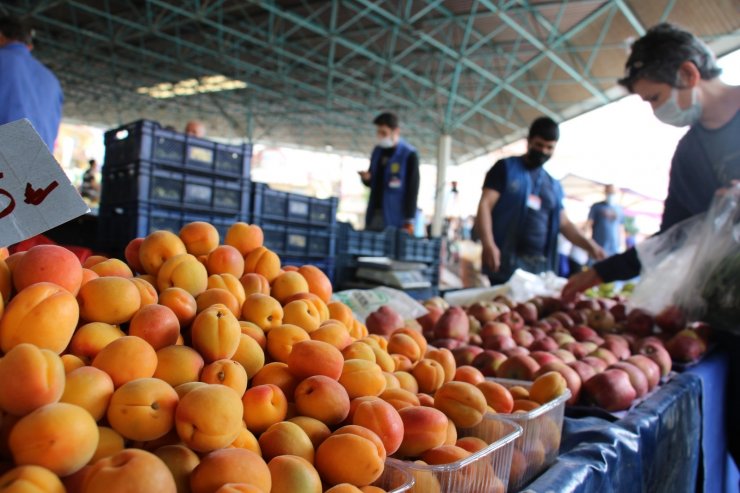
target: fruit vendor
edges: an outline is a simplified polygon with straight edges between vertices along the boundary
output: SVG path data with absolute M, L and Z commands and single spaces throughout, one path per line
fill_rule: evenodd
M 59 82 L 51 71 L 32 56 L 33 42 L 30 28 L 17 19 L 3 16 L 0 20 L 0 125 L 25 118 L 29 120 L 49 148 L 53 150 L 59 127 L 62 111 L 63 95 Z
M 506 283 L 517 268 L 534 273 L 558 270 L 558 233 L 562 233 L 570 242 L 584 249 L 595 259 L 603 258 L 603 250 L 593 240 L 586 238 L 568 218 L 562 206 L 563 192 L 560 183 L 544 170 L 543 166 L 552 156 L 559 137 L 559 127 L 551 118 L 541 117 L 534 121 L 529 130 L 527 154 L 520 156 L 512 156 L 496 162 L 486 175 L 479 204 L 476 227 L 483 246 L 482 260 L 485 272 L 493 285 Z
M 620 245 L 621 227 L 624 222 L 624 214 L 622 209 L 617 203 L 616 194 L 614 185 L 609 184 L 605 186 L 604 192 L 605 196 L 605 200 L 592 205 L 589 212 L 588 221 L 592 233 L 592 237 L 604 250 L 607 256 L 614 255 L 620 251 Z
M 363 183 L 371 189 L 366 216 L 366 230 L 381 231 L 387 227 L 403 228 L 412 233 L 416 214 L 419 185 L 419 160 L 417 150 L 401 138 L 398 117 L 392 113 L 382 113 L 373 120 L 378 141 L 371 155 L 369 170 L 359 172 Z

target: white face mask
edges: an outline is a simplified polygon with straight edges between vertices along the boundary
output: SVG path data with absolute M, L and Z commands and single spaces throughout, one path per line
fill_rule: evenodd
M 613 205 L 616 199 L 614 194 L 610 194 L 606 195 L 606 200 L 607 204 L 612 205 Z
M 390 137 L 385 137 L 378 140 L 378 145 L 382 148 L 386 149 L 391 148 L 395 145 L 394 144 L 392 137 L 388 136 Z
M 686 109 L 682 109 L 678 103 L 678 90 L 675 88 L 672 89 L 670 98 L 662 105 L 653 111 L 655 116 L 664 123 L 678 127 L 682 127 L 691 125 L 697 122 L 701 116 L 702 110 L 701 104 L 698 100 L 697 95 L 697 87 L 691 89 L 691 105 Z

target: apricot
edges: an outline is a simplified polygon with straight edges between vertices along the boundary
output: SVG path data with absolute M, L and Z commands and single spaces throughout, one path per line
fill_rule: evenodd
M 349 307 L 343 303 L 338 301 L 331 301 L 326 303 L 329 310 L 331 319 L 337 320 L 344 324 L 349 329 L 354 319 L 354 315 Z
M 294 325 L 286 324 L 272 329 L 267 333 L 266 349 L 271 358 L 276 361 L 287 363 L 294 346 L 299 343 L 306 341 L 310 341 L 310 336 L 301 328 Z
M 206 265 L 209 275 L 227 273 L 240 278 L 244 273 L 244 257 L 237 249 L 229 245 L 220 245 L 209 253 L 206 261 Z
M 270 493 L 272 484 L 270 471 L 262 458 L 253 452 L 243 449 L 231 448 L 211 452 L 202 458 L 200 462 L 191 475 L 190 484 L 192 493 L 211 493 L 217 491 L 222 486 L 229 483 L 241 483 L 256 486 L 263 493 Z
M 276 277 L 271 284 L 271 288 L 270 295 L 282 304 L 286 304 L 288 299 L 297 294 L 309 292 L 309 287 L 305 278 L 297 272 L 286 272 Z
M 157 367 L 157 355 L 152 346 L 138 336 L 126 336 L 115 340 L 102 349 L 94 359 L 91 365 L 109 374 L 116 388 L 130 381 L 140 378 L 147 378 L 152 377 Z
M 220 239 L 218 231 L 214 226 L 209 223 L 200 221 L 186 223 L 179 231 L 179 237 L 185 246 L 188 253 L 196 256 L 208 254 L 218 247 Z
M 400 446 L 402 442 L 404 434 L 404 425 L 398 412 L 391 404 L 379 399 L 362 402 L 358 405 L 354 412 L 352 423 L 356 425 L 362 426 L 374 432 L 381 440 L 387 453 L 392 454 L 396 452 Z
M 450 350 L 443 348 L 441 349 L 435 349 L 428 351 L 424 357 L 436 361 L 441 364 L 445 373 L 444 383 L 451 382 L 454 378 L 457 366 L 455 361 L 454 356 Z
M 324 491 L 324 493 L 362 493 L 362 489 L 348 483 L 340 483 Z
M 331 282 L 324 272 L 315 266 L 311 265 L 304 265 L 298 269 L 298 273 L 300 273 L 308 283 L 309 292 L 316 295 L 325 303 L 329 303 L 333 292 Z
M 150 491 L 160 493 L 177 493 L 176 484 L 172 474 L 165 463 L 158 457 L 152 453 L 138 449 L 125 449 L 112 456 L 101 459 L 93 465 L 83 481 L 82 492 L 87 493 L 121 493 Z
M 495 381 L 487 380 L 476 385 L 481 391 L 486 399 L 488 405 L 498 413 L 505 414 L 511 413 L 513 409 L 513 399 L 508 389 Z
M 369 361 L 376 362 L 375 352 L 374 354 L 372 347 L 362 342 L 355 341 L 343 349 L 342 352 L 345 360 L 354 359 L 364 359 Z
M 12 468 L 0 476 L 0 492 L 5 493 L 66 493 L 66 489 L 57 475 L 45 468 L 34 465 L 28 465 Z
M 268 465 L 272 478 L 272 486 L 271 493 L 322 493 L 322 487 L 321 478 L 311 462 L 299 456 L 291 455 L 284 455 L 272 458 L 269 462 Z
M 98 264 L 107 260 L 108 260 L 108 257 L 101 255 L 92 255 L 86 258 L 82 264 L 82 268 L 87 268 L 89 269 Z
M 88 411 L 97 422 L 104 417 L 114 391 L 114 385 L 110 376 L 103 371 L 97 368 L 88 366 L 84 366 L 68 373 L 66 377 L 66 381 L 60 401 L 79 406 Z
M 170 386 L 175 387 L 184 383 L 198 381 L 202 370 L 204 366 L 204 361 L 198 352 L 187 346 L 176 345 L 173 345 L 162 348 L 156 352 L 157 358 L 157 365 L 153 377 L 167 382 Z
M 231 448 L 242 448 L 253 452 L 260 456 L 263 456 L 257 439 L 253 433 L 247 429 L 246 425 L 244 422 L 237 438 L 228 446 Z
M 385 389 L 386 385 L 386 381 L 382 371 L 378 365 L 366 360 L 354 359 L 345 361 L 339 381 L 346 390 L 350 398 L 354 398 L 364 396 L 379 396 Z
M 170 308 L 176 315 L 180 323 L 181 328 L 189 327 L 196 316 L 197 312 L 197 304 L 194 297 L 182 288 L 173 287 L 160 292 L 159 297 L 159 304 Z
M 339 429 L 322 443 L 316 452 L 316 468 L 326 483 L 331 484 L 349 483 L 355 486 L 367 486 L 379 478 L 383 471 L 386 453 L 381 440 L 375 433 L 363 427 L 350 425 Z M 346 467 L 346 461 L 348 457 L 352 457 L 352 467 Z
M 453 381 L 460 381 L 469 383 L 473 385 L 477 385 L 485 380 L 484 375 L 478 369 L 468 365 L 464 365 L 457 368 Z
M 246 298 L 246 294 L 243 286 L 239 280 L 239 278 L 228 273 L 221 274 L 209 275 L 207 289 L 224 289 L 230 292 L 237 301 L 239 309 L 239 313 L 241 313 L 241 308 Z
M 48 282 L 40 282 L 24 289 L 17 294 L 5 308 L 0 323 L 0 347 L 5 354 L 18 344 L 25 343 L 33 344 L 41 348 L 48 349 L 58 354 L 62 352 L 70 342 L 79 319 L 79 309 L 73 295 L 64 288 Z
M 129 279 L 117 277 L 101 277 L 90 281 L 81 287 L 77 298 L 78 300 L 81 318 L 89 322 L 102 322 L 117 325 L 128 322 L 139 309 L 141 305 L 141 296 L 137 287 Z
M 550 371 L 539 376 L 535 380 L 529 390 L 530 399 L 540 404 L 545 404 L 555 399 L 564 394 L 567 389 L 567 382 L 563 376 L 558 372 L 554 371 Z
M 242 365 L 236 361 L 229 359 L 222 359 L 209 364 L 203 370 L 200 378 L 204 383 L 226 385 L 234 390 L 238 395 L 242 396 L 246 390 L 248 377 L 246 372 Z
M 531 400 L 523 399 L 515 399 L 513 409 L 514 412 L 519 411 L 528 412 L 538 408 L 540 405 L 539 403 Z
M 106 259 L 88 268 L 96 273 L 100 277 L 109 277 L 114 276 L 128 278 L 132 278 L 135 276 L 127 264 L 118 259 L 113 258 L 111 259 Z
M 392 354 L 391 356 L 395 364 L 395 371 L 404 371 L 408 372 L 412 369 L 414 365 L 409 358 L 403 355 L 399 354 Z
M 290 371 L 299 379 L 304 379 L 311 376 L 318 375 L 323 375 L 335 380 L 339 379 L 343 372 L 344 359 L 340 351 L 335 347 L 327 343 L 320 341 L 308 340 L 298 342 L 293 345 L 292 350 L 288 356 L 287 363 Z
M 128 243 L 124 251 L 124 257 L 129 266 L 136 272 L 141 273 L 145 272 L 140 260 L 140 247 L 144 240 L 143 236 L 132 240 Z
M 13 284 L 11 272 L 6 261 L 4 260 L 0 260 L 0 299 L 7 304 L 11 296 L 13 289 Z
M 301 457 L 313 465 L 314 459 L 314 448 L 313 444 L 308 436 L 300 426 L 289 421 L 283 421 L 271 425 L 259 438 L 259 443 L 262 455 L 268 462 L 275 457 L 289 455 Z
M 489 445 L 483 440 L 477 437 L 471 436 L 457 439 L 456 446 L 464 449 L 471 453 L 475 453 L 488 447 Z
M 289 419 L 289 422 L 293 423 L 301 427 L 301 428 L 309 438 L 313 446 L 314 450 L 328 437 L 331 435 L 331 431 L 327 425 L 317 419 L 305 416 L 297 416 Z
M 251 294 L 257 294 L 270 295 L 270 284 L 264 276 L 254 273 L 246 273 L 240 279 L 240 283 L 245 291 L 245 296 L 249 296 Z
M 269 384 L 275 385 L 281 389 L 288 400 L 292 401 L 296 389 L 299 381 L 289 370 L 287 364 L 280 362 L 273 362 L 266 365 L 256 373 L 252 380 L 252 385 L 255 386 Z
M 444 445 L 455 445 L 458 438 L 457 430 L 456 426 L 452 420 L 448 419 L 448 426 L 447 435 L 445 440 Z
M 325 321 L 315 331 L 311 332 L 310 336 L 312 340 L 317 340 L 325 342 L 335 347 L 341 351 L 354 342 L 353 339 L 349 334 L 349 332 L 345 326 L 340 322 L 332 320 Z
M 409 359 L 412 363 L 418 361 L 423 355 L 419 346 L 413 338 L 406 334 L 399 333 L 391 335 L 388 345 L 388 352 L 392 355 L 402 355 Z
M 207 308 L 216 304 L 221 304 L 227 307 L 237 319 L 241 314 L 240 306 L 237 300 L 231 292 L 225 289 L 217 288 L 211 288 L 201 293 L 196 297 L 197 311 L 200 313 Z
M 239 344 L 241 329 L 236 317 L 223 305 L 213 305 L 197 315 L 191 326 L 191 335 L 193 347 L 201 354 L 206 362 L 211 362 L 221 359 L 231 358 L 235 353 Z
M 98 274 L 93 271 L 92 270 L 83 268 L 82 271 L 82 277 L 81 286 L 85 284 L 91 280 L 100 277 Z
M 207 289 L 208 275 L 206 268 L 192 255 L 188 254 L 173 256 L 163 263 L 157 274 L 157 288 L 161 291 L 174 287 L 178 287 L 183 289 L 195 297 Z
M 170 385 L 163 381 L 155 378 L 143 378 L 128 382 L 117 389 L 112 396 L 107 413 L 107 418 L 111 427 L 127 439 L 142 441 L 154 440 L 163 436 L 173 428 L 175 417 L 175 412 L 179 399 L 177 393 Z
M 396 388 L 401 389 L 400 382 L 397 377 L 393 374 L 388 372 L 383 372 L 383 375 L 386 381 L 386 385 L 385 388 L 387 389 L 392 388 Z
M 321 322 L 320 315 L 315 305 L 308 300 L 296 300 L 289 303 L 283 307 L 283 323 L 297 325 L 310 333 L 318 329 Z
M 180 400 L 186 395 L 192 391 L 198 388 L 202 388 L 207 387 L 210 385 L 203 382 L 197 381 L 193 381 L 191 382 L 187 382 L 179 385 L 174 389 L 177 393 Z
M 0 407 L 6 412 L 16 415 L 24 415 L 47 404 L 58 402 L 64 390 L 65 384 L 65 371 L 60 357 L 52 351 L 45 349 L 41 349 L 31 344 L 22 343 L 10 350 L 0 361 Z
M 249 336 L 255 340 L 263 350 L 266 346 L 266 332 L 254 323 L 240 320 L 239 322 L 242 333 Z
M 188 447 L 198 452 L 207 452 L 226 447 L 232 443 L 239 434 L 242 427 L 243 406 L 239 395 L 230 388 L 222 385 L 206 385 L 193 389 L 181 398 L 176 410 L 175 419 L 175 425 L 179 436 Z
M 64 366 L 65 374 L 69 374 L 72 370 L 86 366 L 86 362 L 80 358 L 74 355 L 70 354 L 66 354 L 61 356 L 61 360 Z
M 482 392 L 475 386 L 466 382 L 448 382 L 438 389 L 434 396 L 434 403 L 435 407 L 445 413 L 448 417 L 457 427 L 468 428 L 475 426 L 481 422 L 486 412 L 488 407 L 486 399 Z
M 419 398 L 420 404 L 421 406 L 434 407 L 434 399 L 431 395 L 423 393 L 418 393 L 417 396 Z
M 82 280 L 82 265 L 75 254 L 63 247 L 54 245 L 37 245 L 27 251 L 17 260 L 17 264 L 12 269 L 12 277 L 15 288 L 19 292 L 31 285 L 42 282 L 53 283 L 69 292 L 74 296 L 78 293 Z
M 198 455 L 184 445 L 179 444 L 177 445 L 168 445 L 157 448 L 153 453 L 164 462 L 172 475 L 175 482 L 178 493 L 190 492 L 190 475 L 200 461 Z
M 91 415 L 81 407 L 65 403 L 52 403 L 37 409 L 19 420 L 10 432 L 9 445 L 14 461 L 17 465 L 36 465 L 45 467 L 59 476 L 64 476 L 74 473 L 86 465 L 93 456 L 98 445 L 99 437 L 98 427 Z
M 522 386 L 516 385 L 518 386 L 513 386 L 508 389 L 511 395 L 514 400 L 521 399 L 529 399 L 530 395 L 528 389 Z
M 401 457 L 412 457 L 419 456 L 428 450 L 444 445 L 448 432 L 448 418 L 440 411 L 431 407 L 417 406 L 404 408 L 398 411 L 404 426 L 404 437 L 402 443 L 397 452 Z
M 375 360 L 376 364 L 380 367 L 382 371 L 395 372 L 395 362 L 391 356 L 383 349 L 377 347 L 371 346 L 375 356 Z
M 242 319 L 255 324 L 266 332 L 283 324 L 283 308 L 277 300 L 269 296 L 262 294 L 255 293 L 247 296 L 242 307 Z
M 256 340 L 247 335 L 242 333 L 240 335 L 239 344 L 235 353 L 231 359 L 239 363 L 244 369 L 248 378 L 254 376 L 258 371 L 262 369 L 265 363 L 265 356 L 263 351 Z
M 272 384 L 255 385 L 245 392 L 242 398 L 243 408 L 243 419 L 249 430 L 256 434 L 260 434 L 266 430 L 272 425 L 284 420 L 287 414 L 287 400 L 285 395 L 281 389 L 277 386 Z
M 245 256 L 263 245 L 264 237 L 262 229 L 256 225 L 252 225 L 242 222 L 237 222 L 232 225 L 227 232 L 224 243 L 237 249 L 242 256 Z
M 98 426 L 99 436 L 99 440 L 97 448 L 89 464 L 93 464 L 99 460 L 116 454 L 125 448 L 124 438 L 117 432 L 111 428 L 102 426 Z
M 441 364 L 436 361 L 429 359 L 422 359 L 411 371 L 419 386 L 419 391 L 425 393 L 432 394 L 444 384 L 445 374 L 444 369 Z
M 348 416 L 350 407 L 350 399 L 344 387 L 335 380 L 323 375 L 317 375 L 304 379 L 295 390 L 295 404 L 300 415 L 311 417 L 331 426 L 341 423 Z
M 395 389 L 387 389 L 380 395 L 380 398 L 391 405 L 397 410 L 399 410 L 405 407 L 418 406 L 420 405 L 419 398 L 413 393 L 407 390 L 401 388 Z
M 215 493 L 263 493 L 262 489 L 256 486 L 244 483 L 227 483 L 217 489 Z
M 435 465 L 448 464 L 462 460 L 470 456 L 472 454 L 465 449 L 454 445 L 443 445 L 427 451 L 420 457 L 428 464 Z
M 169 259 L 178 255 L 188 254 L 185 245 L 179 237 L 173 233 L 164 230 L 160 230 L 152 233 L 145 237 L 139 248 L 139 258 L 142 266 L 145 272 L 152 275 L 156 275 L 164 263 Z
M 244 273 L 256 273 L 264 276 L 270 284 L 281 272 L 281 264 L 278 255 L 264 247 L 259 247 L 246 254 L 245 261 Z
M 363 324 L 356 319 L 353 319 L 350 327 L 348 324 L 348 328 L 352 337 L 356 339 L 362 338 L 368 336 L 368 330 L 365 324 Z
M 419 388 L 418 383 L 414 377 L 414 376 L 407 372 L 401 371 L 396 371 L 392 374 L 394 374 L 398 380 L 402 389 L 406 390 L 414 394 L 419 393 Z
M 129 334 L 140 337 L 145 340 L 156 350 L 175 344 L 180 333 L 180 324 L 178 319 L 174 312 L 166 306 L 153 304 L 145 306 L 139 309 L 131 320 L 129 327 Z

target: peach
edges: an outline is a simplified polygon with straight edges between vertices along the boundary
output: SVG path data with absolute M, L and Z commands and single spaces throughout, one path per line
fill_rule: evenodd
M 175 344 L 180 333 L 180 326 L 178 318 L 172 310 L 164 305 L 148 305 L 140 308 L 132 318 L 129 327 L 129 334 L 140 337 L 148 342 L 156 350 Z
M 11 268 L 14 286 L 18 292 L 33 284 L 44 282 L 54 283 L 74 295 L 78 293 L 82 280 L 82 266 L 75 254 L 63 247 L 54 245 L 37 245 L 27 251 L 17 260 L 17 264 Z
M 313 446 L 314 450 L 327 438 L 332 434 L 328 426 L 319 420 L 305 416 L 297 416 L 289 419 L 289 422 L 296 424 L 304 431 L 309 438 Z
M 191 475 L 190 484 L 192 493 L 213 493 L 225 484 L 232 483 L 242 483 L 256 486 L 263 493 L 270 493 L 272 484 L 270 471 L 265 462 L 259 455 L 245 449 L 232 448 L 221 450 L 216 450 L 203 457 Z
M 243 286 L 238 278 L 228 273 L 221 274 L 209 275 L 207 289 L 224 289 L 230 292 L 237 301 L 240 310 L 246 298 L 246 294 Z
M 240 334 L 239 344 L 236 352 L 231 358 L 240 364 L 246 372 L 247 378 L 252 377 L 260 370 L 262 369 L 265 363 L 265 355 L 258 342 L 244 333 Z
M 395 370 L 395 362 L 391 356 L 383 349 L 377 347 L 371 346 L 372 349 L 375 356 L 375 361 L 378 366 L 383 370 L 381 371 L 394 372 Z
M 0 260 L 0 296 L 3 302 L 7 303 L 9 301 L 13 288 L 13 284 L 11 272 L 6 261 L 4 260 Z
M 224 305 L 216 304 L 199 313 L 191 325 L 191 335 L 193 348 L 201 354 L 206 362 L 211 362 L 221 359 L 231 358 L 235 353 L 239 345 L 241 329 L 237 319 Z
M 397 410 L 403 409 L 404 407 L 419 406 L 420 404 L 418 397 L 413 393 L 407 390 L 399 388 L 400 389 L 386 389 L 380 396 L 381 399 L 389 403 Z
M 151 345 L 137 336 L 126 336 L 115 340 L 101 350 L 92 362 L 92 366 L 102 370 L 110 376 L 116 388 L 130 381 L 140 378 L 148 378 L 153 376 L 157 366 L 157 355 Z
M 321 322 L 319 313 L 314 304 L 307 300 L 297 300 L 289 303 L 283 307 L 283 323 L 297 325 L 310 333 L 317 329 Z
M 159 304 L 166 306 L 172 310 L 178 318 L 181 327 L 189 327 L 196 316 L 197 312 L 197 304 L 194 297 L 182 288 L 173 287 L 167 289 L 159 293 Z
M 240 283 L 245 291 L 245 296 L 249 296 L 251 294 L 257 294 L 270 295 L 270 284 L 264 276 L 254 273 L 248 273 L 241 276 Z
M 128 278 L 132 278 L 135 276 L 127 264 L 118 259 L 112 258 L 114 259 L 107 259 L 88 268 L 96 273 L 100 277 L 107 277 L 114 276 Z
M 471 453 L 475 453 L 488 447 L 488 443 L 481 439 L 477 437 L 471 436 L 457 439 L 456 446 L 464 449 Z
M 81 407 L 65 403 L 54 403 L 39 408 L 19 420 L 10 432 L 9 443 L 14 462 L 18 465 L 36 465 L 44 467 L 60 476 L 65 476 L 76 472 L 88 463 L 95 453 L 99 439 L 98 427 L 91 415 Z
M 314 459 L 314 448 L 310 439 L 300 426 L 294 423 L 287 421 L 282 421 L 272 425 L 260 436 L 259 441 L 260 448 L 262 452 L 262 456 L 268 461 L 278 456 L 290 455 L 301 457 L 313 465 Z
M 244 273 L 256 273 L 264 276 L 270 284 L 281 272 L 280 263 L 280 259 L 275 253 L 264 247 L 258 247 L 246 255 Z
M 82 489 L 83 493 L 119 493 L 153 491 L 160 493 L 177 493 L 176 484 L 172 474 L 165 463 L 154 454 L 140 449 L 124 449 L 116 454 L 100 460 L 93 465 L 84 480 Z
M 450 350 L 444 348 L 440 349 L 429 350 L 424 357 L 436 361 L 442 365 L 445 373 L 445 383 L 452 381 L 454 378 L 457 366 L 455 361 L 454 356 Z
M 511 413 L 513 409 L 513 397 L 507 388 L 496 382 L 488 380 L 477 384 L 477 387 L 483 394 L 489 406 L 494 409 L 495 412 L 503 414 Z
M 287 414 L 287 399 L 284 393 L 278 386 L 271 384 L 264 384 L 255 386 L 246 391 L 242 398 L 244 412 L 243 413 L 243 418 L 249 430 L 256 434 L 260 434 L 272 425 L 285 419 Z
M 224 243 L 237 249 L 243 257 L 263 245 L 264 237 L 262 230 L 258 225 L 250 225 L 243 222 L 237 222 L 232 225 L 227 232 Z
M 157 358 L 157 365 L 153 377 L 164 381 L 173 387 L 189 382 L 194 382 L 199 380 L 201 372 L 204 366 L 204 361 L 198 352 L 188 346 L 172 345 L 162 348 L 156 352 Z
M 422 359 L 411 371 L 419 386 L 419 391 L 425 393 L 432 394 L 444 384 L 445 376 L 445 371 L 441 364 L 436 361 L 429 359 Z
M 414 365 L 409 358 L 403 355 L 399 354 L 392 354 L 391 356 L 395 364 L 395 371 L 410 371 Z
M 356 341 L 345 347 L 342 351 L 345 360 L 354 359 L 362 359 L 370 361 L 374 363 L 376 362 L 375 354 L 370 346 L 362 342 Z
M 218 247 L 220 239 L 218 231 L 214 226 L 209 223 L 200 221 L 186 223 L 180 230 L 178 235 L 185 246 L 188 253 L 196 256 L 208 254 Z
M 207 289 L 208 279 L 208 274 L 205 267 L 192 255 L 188 254 L 181 255 L 173 256 L 163 263 L 157 274 L 157 288 L 161 291 L 174 287 L 178 287 L 183 289 L 195 297 Z
M 158 303 L 158 294 L 155 287 L 156 281 L 152 280 L 152 282 L 141 277 L 131 278 L 131 281 L 138 290 L 141 298 L 141 307 Z
M 228 446 L 237 438 L 242 427 L 243 406 L 239 395 L 230 388 L 222 385 L 206 385 L 192 390 L 181 398 L 176 410 L 175 419 L 175 425 L 179 436 L 188 447 L 198 452 L 207 452 Z
M 457 427 L 468 428 L 475 426 L 481 422 L 487 410 L 488 406 L 485 396 L 478 388 L 473 385 L 466 382 L 456 382 L 452 381 L 445 384 L 437 390 L 434 396 L 435 402 L 435 408 L 445 413 L 448 417 Z
M 0 478 L 0 492 L 5 493 L 66 493 L 66 489 L 60 479 L 53 473 L 47 469 L 34 465 L 26 465 L 13 468 L 4 473 Z
M 360 402 L 355 411 L 351 422 L 356 425 L 362 426 L 376 433 L 381 440 L 387 453 L 392 454 L 396 452 L 402 443 L 404 432 L 404 425 L 398 412 L 391 404 L 379 399 L 368 401 Z
M 99 435 L 99 440 L 97 448 L 89 464 L 93 464 L 101 459 L 112 456 L 121 451 L 125 448 L 124 438 L 112 428 L 100 426 L 98 427 Z
M 280 362 L 287 363 L 294 346 L 300 342 L 310 341 L 310 336 L 301 328 L 294 325 L 284 324 L 267 332 L 267 339 L 266 348 L 268 353 L 273 360 Z
M 419 393 L 419 388 L 418 383 L 414 377 L 414 376 L 407 372 L 401 371 L 397 371 L 393 373 L 399 381 L 401 388 L 415 394 Z
M 291 351 L 288 356 L 287 361 L 289 369 L 299 380 L 316 375 L 324 375 L 337 381 L 343 373 L 344 359 L 341 352 L 335 347 L 327 343 L 320 341 L 309 340 L 298 342 L 294 344 Z
M 199 457 L 191 450 L 183 445 L 166 445 L 155 450 L 154 454 L 164 462 L 172 475 L 176 485 L 178 493 L 190 492 L 190 475 L 200 461 Z
M 351 399 L 364 396 L 379 396 L 385 389 L 386 385 L 386 381 L 382 371 L 378 365 L 370 361 L 359 359 L 352 359 L 344 362 L 339 379 L 339 383 L 344 387 Z
M 181 239 L 175 234 L 168 231 L 160 230 L 152 233 L 145 237 L 139 248 L 139 258 L 142 266 L 145 272 L 152 275 L 156 275 L 164 263 L 169 259 L 178 255 L 187 254 L 187 249 Z
M 65 385 L 65 374 L 64 367 L 60 358 L 56 353 L 46 349 L 41 349 L 31 344 L 22 343 L 10 350 L 0 361 L 0 407 L 6 412 L 16 415 L 25 415 L 38 408 L 59 401 L 63 393 Z
M 242 316 L 243 320 L 253 323 L 262 329 L 266 332 L 283 324 L 283 308 L 277 300 L 269 296 L 262 294 L 255 293 L 247 296 L 242 307 Z
M 457 368 L 453 380 L 456 381 L 466 382 L 475 385 L 485 381 L 485 377 L 478 369 L 468 365 L 464 365 Z
M 247 373 L 242 365 L 236 361 L 229 359 L 222 359 L 214 362 L 204 367 L 200 378 L 204 383 L 225 385 L 231 388 L 241 397 L 246 390 L 248 377 Z
M 280 388 L 288 400 L 292 401 L 296 389 L 300 381 L 289 371 L 287 364 L 280 362 L 273 362 L 266 365 L 253 377 L 252 382 L 253 386 L 272 384 Z
M 309 292 L 316 295 L 325 303 L 329 303 L 332 295 L 332 286 L 331 282 L 324 272 L 315 266 L 311 265 L 303 265 L 298 271 L 308 283 Z
M 59 401 L 79 406 L 88 411 L 97 422 L 104 417 L 114 391 L 114 385 L 112 380 L 108 374 L 97 368 L 86 366 L 72 371 L 67 374 L 63 393 Z
M 129 266 L 136 272 L 141 273 L 145 272 L 140 260 L 140 248 L 145 238 L 140 237 L 132 240 L 128 243 L 124 251 L 124 257 Z
M 78 295 L 78 300 L 81 318 L 89 322 L 102 322 L 116 325 L 128 322 L 139 309 L 141 305 L 141 296 L 138 289 L 131 280 L 118 277 L 102 277 L 90 281 L 81 288 Z
M 320 476 L 309 460 L 293 455 L 284 455 L 276 457 L 269 461 L 268 465 L 272 478 L 272 486 L 271 493 L 322 493 L 322 485 Z
M 540 404 L 544 404 L 551 401 L 564 394 L 567 389 L 567 380 L 558 372 L 552 371 L 543 374 L 536 378 L 529 391 L 530 399 Z
M 172 429 L 175 419 L 175 412 L 179 399 L 175 390 L 168 384 L 161 380 L 153 378 L 143 378 L 128 382 L 117 389 L 112 396 L 107 413 L 107 419 L 112 428 L 126 438 L 132 440 L 145 441 L 154 440 L 163 436 Z
M 349 334 L 349 332 L 345 326 L 340 322 L 332 320 L 328 320 L 320 325 L 319 328 L 314 331 L 310 334 L 311 339 L 325 342 L 330 344 L 341 351 L 354 342 L 353 339 Z
M 185 395 L 196 389 L 201 388 L 207 387 L 210 385 L 203 382 L 197 381 L 187 382 L 179 385 L 174 389 L 177 393 L 180 400 L 182 400 Z
M 410 335 L 399 333 L 395 333 L 389 338 L 388 351 L 391 355 L 401 355 L 406 357 L 412 362 L 416 362 L 420 360 L 423 355 L 419 346 L 415 340 Z
M 271 288 L 270 295 L 276 299 L 282 304 L 286 304 L 288 299 L 297 294 L 309 292 L 309 287 L 305 278 L 297 272 L 286 272 L 276 277 L 271 284 Z
M 316 468 L 324 480 L 329 484 L 349 483 L 355 486 L 367 486 L 379 478 L 383 471 L 386 454 L 382 441 L 375 433 L 363 427 L 351 425 L 339 429 L 322 443 L 316 452 Z M 352 457 L 352 467 L 346 467 L 347 457 Z
M 92 270 L 83 268 L 82 271 L 82 277 L 81 286 L 85 284 L 91 280 L 100 277 L 98 274 L 93 271 Z
M 266 346 L 266 336 L 265 331 L 255 324 L 254 323 L 240 320 L 239 322 L 242 333 L 249 336 L 255 340 L 263 350 Z
M 207 308 L 216 304 L 221 304 L 227 307 L 237 319 L 241 314 L 241 308 L 235 296 L 228 290 L 219 288 L 211 288 L 201 293 L 196 297 L 197 311 L 200 313 Z
M 228 273 L 239 278 L 244 274 L 244 267 L 245 261 L 243 256 L 235 247 L 228 245 L 221 245 L 209 253 L 206 261 L 206 265 L 209 275 Z
M 445 442 L 448 432 L 448 418 L 440 411 L 431 407 L 419 406 L 402 408 L 399 413 L 404 425 L 404 437 L 401 445 L 398 450 L 398 454 L 403 457 L 410 457 L 419 456 L 428 450 L 441 446 Z
M 229 448 L 242 448 L 253 452 L 262 457 L 262 454 L 258 440 L 252 432 L 248 430 L 245 423 L 242 423 L 243 425 L 237 437 L 229 446 Z
M 435 465 L 448 464 L 462 460 L 470 456 L 472 454 L 467 450 L 454 445 L 442 445 L 442 446 L 431 449 L 423 453 L 421 457 L 423 461 L 430 465 Z
M 61 359 L 64 366 L 65 374 L 69 374 L 73 370 L 86 366 L 86 362 L 80 358 L 74 355 L 70 354 L 61 355 Z
M 79 311 L 73 295 L 64 288 L 48 282 L 39 282 L 20 291 L 5 308 L 4 312 L 0 321 L 0 347 L 5 354 L 18 344 L 25 343 L 30 343 L 42 348 L 51 350 L 58 354 L 64 350 L 70 341 L 79 319 Z
M 300 415 L 311 417 L 331 426 L 341 423 L 348 415 L 350 407 L 350 399 L 345 389 L 337 381 L 322 375 L 317 375 L 305 379 L 297 387 L 295 391 L 295 404 Z

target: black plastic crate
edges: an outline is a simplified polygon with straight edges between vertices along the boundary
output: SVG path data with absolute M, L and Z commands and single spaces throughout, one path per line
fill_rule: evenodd
M 264 222 L 288 222 L 323 227 L 330 227 L 336 225 L 336 213 L 338 201 L 336 197 L 321 199 L 304 195 L 274 190 L 264 183 L 252 183 L 252 205 L 253 221 L 257 224 Z
M 260 225 L 264 234 L 264 245 L 281 256 L 300 258 L 316 258 L 331 257 L 335 256 L 336 240 L 334 230 L 310 229 L 282 223 L 262 222 Z
M 338 223 L 338 252 L 343 255 L 358 256 L 381 256 L 395 257 L 395 245 L 397 233 L 395 229 L 389 228 L 382 232 L 355 230 L 350 223 Z
M 397 235 L 396 246 L 396 259 L 402 261 L 430 263 L 438 263 L 440 260 L 441 238 L 414 238 L 403 230 L 399 230 Z
M 425 278 L 431 283 L 433 287 L 437 287 L 439 285 L 440 273 L 440 264 L 441 263 L 437 262 L 426 267 L 422 272 Z
M 334 286 L 335 278 L 335 262 L 333 257 L 320 259 L 314 258 L 307 258 L 285 257 L 280 259 L 283 266 L 296 266 L 311 265 L 315 266 L 325 273 Z
M 206 175 L 192 172 L 188 170 L 175 170 L 164 168 L 146 161 L 139 161 L 117 168 L 104 168 L 102 182 L 101 205 L 142 201 L 158 205 L 201 210 L 205 208 L 220 213 L 238 213 L 245 221 L 249 219 L 250 201 L 250 182 L 245 179 L 227 179 L 213 175 Z
M 123 166 L 138 160 L 146 160 L 173 167 L 204 171 L 234 178 L 249 178 L 252 149 L 251 144 L 234 145 L 218 143 L 207 139 L 199 138 L 163 128 L 156 122 L 145 120 L 139 120 L 106 132 L 104 137 L 106 149 L 104 164 L 109 168 Z

